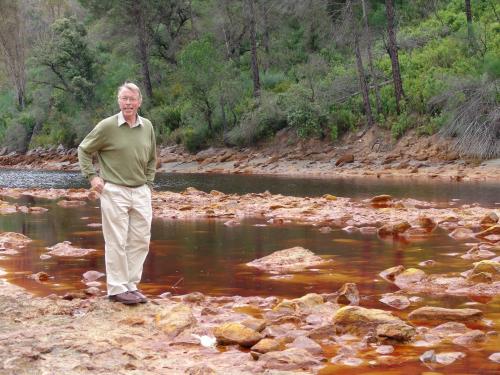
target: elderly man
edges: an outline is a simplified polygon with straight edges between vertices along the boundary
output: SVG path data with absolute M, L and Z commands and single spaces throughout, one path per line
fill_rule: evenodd
M 105 258 L 108 296 L 110 300 L 128 304 L 146 303 L 148 299 L 136 289 L 141 278 L 144 262 L 149 249 L 152 213 L 151 197 L 156 165 L 156 149 L 154 129 L 150 121 L 137 114 L 142 102 L 142 96 L 138 86 L 127 82 L 118 89 L 118 102 L 121 112 L 99 122 L 80 144 L 78 150 L 78 156 L 82 174 L 89 179 L 92 189 L 100 195 L 102 218 L 102 226 L 105 243 Z M 99 176 L 92 165 L 92 156 L 96 152 L 100 167 Z

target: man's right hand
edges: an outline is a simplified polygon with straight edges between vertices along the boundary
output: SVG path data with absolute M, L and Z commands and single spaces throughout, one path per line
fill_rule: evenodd
M 104 180 L 100 177 L 98 176 L 94 176 L 90 182 L 92 190 L 93 190 L 100 194 L 102 193 L 104 185 Z

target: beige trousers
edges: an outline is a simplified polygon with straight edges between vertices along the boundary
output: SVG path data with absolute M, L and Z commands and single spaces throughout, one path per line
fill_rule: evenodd
M 108 296 L 130 291 L 137 290 L 137 285 L 140 281 L 142 274 L 144 262 L 149 250 L 152 214 L 151 199 L 151 189 L 146 185 L 133 188 L 109 183 L 105 183 L 101 198 L 102 227 L 105 243 L 105 259 Z

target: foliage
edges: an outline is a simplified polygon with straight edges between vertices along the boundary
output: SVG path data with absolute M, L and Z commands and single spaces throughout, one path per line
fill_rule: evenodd
M 442 135 L 455 135 L 461 152 L 484 157 L 496 156 L 497 138 L 491 125 L 498 107 L 498 80 L 500 76 L 500 22 L 490 0 L 472 2 L 473 26 L 468 28 L 462 0 L 395 1 L 400 68 L 405 96 L 398 114 L 392 81 L 392 67 L 386 48 L 386 1 L 366 0 L 370 38 L 366 32 L 360 0 L 353 3 L 352 12 L 345 12 L 346 1 L 256 1 L 258 56 L 261 86 L 261 98 L 253 98 L 248 12 L 245 0 L 150 0 L 60 0 L 56 12 L 52 2 L 23 2 L 23 23 L 16 26 L 26 37 L 24 107 L 18 104 L 19 79 L 11 77 L 5 61 L 0 61 L 0 125 L 0 145 L 20 150 L 39 145 L 57 145 L 76 146 L 97 122 L 117 111 L 116 88 L 126 80 L 136 81 L 143 89 L 146 96 L 140 114 L 152 119 L 159 143 L 180 142 L 192 152 L 224 142 L 231 145 L 251 145 L 271 137 L 280 129 L 290 126 L 301 137 L 324 137 L 336 142 L 343 133 L 354 130 L 366 122 L 366 104 L 362 99 L 352 38 L 357 34 L 366 76 L 370 89 L 368 101 L 375 108 L 375 82 L 380 85 L 381 112 L 374 115 L 379 127 L 390 129 L 396 139 L 412 128 L 419 134 L 431 134 L 440 130 Z M 374 70 L 369 69 L 367 48 L 370 44 Z M 467 35 L 472 29 L 476 41 L 472 49 Z

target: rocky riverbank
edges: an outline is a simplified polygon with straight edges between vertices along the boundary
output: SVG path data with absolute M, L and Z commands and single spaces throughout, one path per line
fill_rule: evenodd
M 445 206 L 409 199 L 397 200 L 385 195 L 361 201 L 327 195 L 316 198 L 303 198 L 268 194 L 229 195 L 216 191 L 207 193 L 190 188 L 180 193 L 155 192 L 153 198 L 154 217 L 167 220 L 219 218 L 228 226 L 239 225 L 242 218 L 259 217 L 272 226 L 290 222 L 314 225 L 322 234 L 339 227 L 348 232 L 355 231 L 393 241 L 417 241 L 441 227 L 457 240 L 467 240 L 470 247 L 466 252 L 454 254 L 468 263 L 460 274 L 432 273 L 432 259 L 409 268 L 400 265 L 381 271 L 380 276 L 400 291 L 379 296 L 360 296 L 355 283 L 348 283 L 338 290 L 322 294 L 312 293 L 290 300 L 273 297 L 208 296 L 195 292 L 185 295 L 173 295 L 168 291 L 153 298 L 149 304 L 132 307 L 110 302 L 102 295 L 100 279 L 103 275 L 93 271 L 82 274 L 83 290 L 61 296 L 35 297 L 19 288 L 2 281 L 0 285 L 0 307 L 3 313 L 0 319 L 0 367 L 5 374 L 57 373 L 72 374 L 235 374 L 342 373 L 352 368 L 362 372 L 383 371 L 389 367 L 446 372 L 447 368 L 482 353 L 481 374 L 495 373 L 500 355 L 493 349 L 499 345 L 497 314 L 483 312 L 482 303 L 458 308 L 430 305 L 424 297 L 432 296 L 436 302 L 443 296 L 466 296 L 485 303 L 500 297 L 500 230 L 498 212 L 475 205 Z M 94 194 L 78 189 L 0 189 L 0 214 L 43 215 L 43 208 L 17 204 L 15 199 L 24 196 L 56 200 L 61 207 L 94 204 Z M 330 262 L 299 246 L 277 252 L 247 264 L 271 276 L 291 274 Z M 31 239 L 18 233 L 1 233 L 0 238 L 0 256 L 16 256 Z M 63 242 L 52 247 L 45 256 L 68 257 L 84 257 L 94 249 L 80 249 Z M 383 310 L 371 308 L 365 302 L 376 297 L 387 307 Z M 47 275 L 40 273 L 31 276 L 41 282 L 47 281 Z
M 264 144 L 251 148 L 240 149 L 234 148 L 210 148 L 191 155 L 181 146 L 160 147 L 159 151 L 158 172 L 257 174 L 327 177 L 372 176 L 379 177 L 432 178 L 459 181 L 466 180 L 489 180 L 496 181 L 500 180 L 500 159 L 484 161 L 462 158 L 451 148 L 451 141 L 434 136 L 430 137 L 418 137 L 414 132 L 410 132 L 395 143 L 387 131 L 379 129 L 372 129 L 366 132 L 345 136 L 342 140 L 334 144 L 330 142 L 317 140 L 300 140 L 293 132 L 285 131 L 278 133 L 274 139 Z M 25 154 L 0 152 L 0 167 L 7 168 L 58 170 L 75 171 L 79 169 L 76 149 L 65 149 L 60 146 L 47 149 L 34 149 Z

